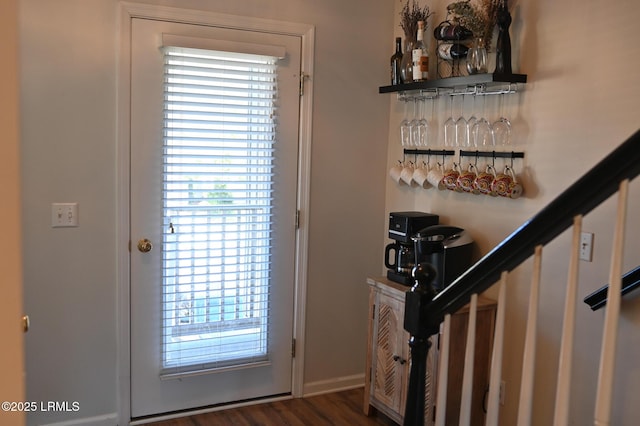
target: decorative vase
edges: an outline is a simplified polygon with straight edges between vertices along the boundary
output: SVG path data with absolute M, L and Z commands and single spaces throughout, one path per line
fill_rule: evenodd
M 413 82 L 413 71 L 412 52 L 416 41 L 414 37 L 409 37 L 405 34 L 405 41 L 404 52 L 402 57 L 401 66 L 401 79 L 403 83 L 409 83 Z
M 495 73 L 512 74 L 511 53 L 511 44 L 509 32 L 509 26 L 511 25 L 512 19 L 508 9 L 507 0 L 505 0 L 499 7 L 497 13 L 498 36 L 496 46 L 496 64 Z
M 472 48 L 468 50 L 467 57 L 467 70 L 469 74 L 486 73 L 488 69 L 487 66 L 487 50 L 485 46 L 484 40 L 481 36 L 475 40 Z

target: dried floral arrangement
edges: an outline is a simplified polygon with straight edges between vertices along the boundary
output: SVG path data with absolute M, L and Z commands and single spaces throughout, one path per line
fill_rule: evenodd
M 448 19 L 457 20 L 462 25 L 472 31 L 475 37 L 482 37 L 486 47 L 491 46 L 491 42 L 497 19 L 497 13 L 504 0 L 479 0 L 479 5 L 473 3 L 469 0 L 463 0 L 452 3 L 447 6 Z
M 433 14 L 427 5 L 421 7 L 417 4 L 416 0 L 412 0 L 410 5 L 410 0 L 407 0 L 400 13 L 400 25 L 404 32 L 405 37 L 415 39 L 418 28 L 418 21 L 423 21 L 425 31 L 427 28 L 427 19 Z

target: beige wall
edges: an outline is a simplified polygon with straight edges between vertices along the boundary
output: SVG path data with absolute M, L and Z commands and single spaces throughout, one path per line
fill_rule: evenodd
M 4 62 L 0 70 L 0 128 L 2 132 L 0 139 L 0 147 L 2 154 L 0 170 L 0 223 L 4 224 L 3 234 L 0 240 L 0 285 L 3 294 L 0 298 L 0 335 L 3 342 L 3 349 L 0 354 L 0 401 L 24 401 L 25 395 L 24 377 L 23 338 L 21 324 L 22 310 L 22 287 L 20 217 L 20 173 L 19 150 L 19 116 L 17 18 L 17 1 L 11 0 L 0 3 L 0 52 Z M 24 413 L 1 410 L 0 415 L 0 424 L 24 425 Z
M 635 76 L 640 65 L 640 48 L 635 42 L 640 4 L 631 0 L 612 4 L 603 0 L 593 0 L 578 3 L 565 0 L 511 1 L 513 24 L 511 29 L 514 71 L 529 75 L 524 92 L 505 98 L 506 112 L 513 121 L 516 149 L 526 152 L 526 159 L 515 164 L 525 184 L 525 196 L 518 201 L 396 186 L 387 178 L 386 211 L 415 209 L 440 214 L 443 222 L 461 226 L 469 230 L 477 242 L 477 255 L 484 254 L 544 206 L 640 126 L 640 83 Z M 593 312 L 580 300 L 607 281 L 615 202 L 609 201 L 584 219 L 584 230 L 595 233 L 594 262 L 581 264 L 575 354 L 570 415 L 573 424 L 592 424 L 603 317 L 603 311 Z M 551 425 L 567 267 L 568 237 L 566 233 L 544 250 L 536 376 L 534 425 Z M 633 425 L 640 416 L 640 407 L 633 401 L 640 388 L 640 339 L 637 330 L 640 325 L 640 298 L 632 294 L 623 301 L 619 332 L 619 350 L 614 399 L 614 425 Z M 507 390 L 501 424 L 515 424 L 520 376 L 520 368 L 531 266 L 529 261 L 513 274 L 508 290 L 506 353 L 503 374 Z M 640 265 L 638 214 L 640 207 L 640 188 L 635 181 L 631 186 L 624 270 Z M 387 167 L 391 166 L 401 155 L 397 132 L 404 106 L 390 95 L 391 108 Z M 440 127 L 449 114 L 443 100 L 436 102 L 436 126 Z M 432 20 L 437 23 L 444 18 L 445 0 L 428 3 L 437 14 Z M 496 114 L 496 99 L 487 99 L 487 113 Z M 467 109 L 471 110 L 471 99 L 467 99 Z
M 23 178 L 25 302 L 35 327 L 27 338 L 27 397 L 31 400 L 79 400 L 80 413 L 40 413 L 30 416 L 29 424 L 54 422 L 81 417 L 84 424 L 113 425 L 118 402 L 118 324 L 116 254 L 123 247 L 116 247 L 116 36 L 116 0 L 20 0 L 20 9 Z M 304 383 L 307 390 L 320 390 L 363 381 L 366 341 L 367 301 L 366 276 L 379 268 L 382 255 L 381 230 L 384 219 L 384 175 L 389 107 L 387 100 L 377 94 L 377 86 L 387 79 L 388 44 L 392 30 L 392 2 L 325 0 L 317 2 L 302 0 L 243 0 L 220 2 L 201 0 L 148 0 L 144 3 L 205 10 L 311 24 L 316 27 L 310 209 L 308 281 Z M 50 203 L 77 201 L 80 207 L 80 228 L 69 229 L 50 228 Z

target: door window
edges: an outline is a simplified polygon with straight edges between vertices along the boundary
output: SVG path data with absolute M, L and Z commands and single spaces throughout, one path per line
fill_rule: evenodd
M 164 81 L 163 218 L 165 225 L 163 252 L 163 372 L 171 374 L 268 360 L 270 255 L 272 248 L 272 218 L 275 128 L 277 116 L 276 58 L 270 56 L 169 47 L 164 49 Z

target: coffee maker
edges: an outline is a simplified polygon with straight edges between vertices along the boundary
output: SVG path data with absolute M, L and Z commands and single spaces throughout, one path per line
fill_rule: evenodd
M 415 264 L 428 263 L 435 269 L 436 275 L 433 285 L 435 290 L 439 292 L 449 285 L 471 266 L 473 240 L 465 230 L 454 226 L 440 225 L 425 227 L 413 235 L 411 239 L 414 243 Z
M 419 230 L 439 223 L 439 216 L 432 214 L 415 211 L 408 211 L 404 212 L 391 212 L 389 218 L 388 237 L 395 241 L 385 247 L 385 265 L 388 269 L 387 274 L 388 279 L 408 286 L 413 285 L 413 279 L 411 273 L 415 263 L 414 247 L 414 243 L 411 238 Z

